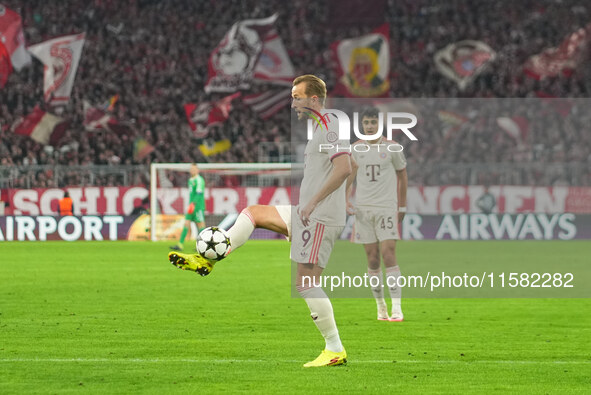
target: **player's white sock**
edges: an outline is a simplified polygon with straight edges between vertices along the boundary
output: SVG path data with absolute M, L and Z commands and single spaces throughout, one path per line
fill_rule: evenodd
M 305 300 L 310 310 L 312 319 L 321 333 L 325 340 L 327 350 L 335 352 L 342 352 L 344 348 L 341 342 L 335 320 L 332 305 L 323 289 L 319 287 L 313 287 L 305 289 L 298 287 L 298 291 Z
M 386 274 L 387 282 L 392 300 L 392 311 L 400 311 L 401 305 L 401 287 L 397 286 L 398 277 L 400 276 L 400 269 L 398 265 L 391 267 L 386 267 Z
M 378 309 L 386 309 L 386 303 L 384 298 L 383 279 L 383 274 L 381 269 L 374 270 L 368 269 L 369 280 L 372 292 L 377 304 Z
M 237 219 L 235 223 L 227 232 L 230 239 L 231 247 L 231 252 L 243 245 L 247 241 L 254 230 L 256 225 L 254 219 L 247 208 L 242 210 Z

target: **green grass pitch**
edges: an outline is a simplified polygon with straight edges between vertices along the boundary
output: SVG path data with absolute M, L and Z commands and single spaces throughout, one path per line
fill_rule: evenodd
M 521 393 L 587 393 L 591 387 L 591 299 L 408 299 L 403 302 L 405 321 L 401 323 L 378 322 L 373 299 L 334 299 L 333 304 L 341 335 L 349 355 L 348 366 L 306 370 L 301 365 L 317 356 L 324 344 L 303 300 L 290 297 L 289 243 L 278 241 L 252 241 L 219 264 L 208 278 L 173 268 L 166 260 L 168 243 L 92 242 L 0 243 L 0 394 L 64 393 L 175 393 L 262 392 L 303 393 L 307 392 L 472 393 L 506 392 Z M 589 258 L 590 242 L 537 242 L 535 249 L 530 242 L 404 242 L 397 251 L 401 268 L 415 257 L 445 261 L 458 249 L 481 257 L 503 251 L 504 255 L 526 256 L 533 262 L 552 251 L 559 257 L 567 253 Z

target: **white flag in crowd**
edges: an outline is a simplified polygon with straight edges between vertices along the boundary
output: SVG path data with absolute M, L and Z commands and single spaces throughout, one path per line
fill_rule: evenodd
M 22 23 L 20 15 L 1 4 L 0 5 L 0 45 L 3 45 L 10 56 L 12 67 L 18 71 L 19 71 L 25 66 L 31 63 L 31 57 L 25 48 L 25 41 L 22 29 Z
M 69 101 L 83 47 L 85 40 L 85 33 L 59 37 L 28 47 L 28 50 L 44 64 L 44 97 L 46 102 L 54 105 L 65 104 Z
M 254 78 L 268 83 L 286 85 L 291 86 L 292 82 L 295 77 L 295 71 L 288 54 L 282 41 L 274 27 L 263 37 L 264 45 L 254 69 Z
M 209 76 L 205 88 L 205 92 L 231 92 L 241 89 L 249 89 L 254 78 L 273 83 L 284 83 L 291 80 L 294 74 L 293 67 L 281 40 L 278 36 L 273 25 L 277 17 L 277 13 L 270 17 L 261 19 L 246 20 L 235 23 L 212 53 L 209 60 Z
M 529 130 L 529 121 L 525 117 L 521 116 L 515 116 L 511 117 L 498 117 L 496 120 L 497 124 L 501 130 L 505 131 L 509 136 L 516 140 L 519 144 L 523 144 L 527 139 L 528 134 Z
M 248 105 L 263 119 L 268 119 L 283 108 L 287 108 L 290 103 L 291 97 L 291 91 L 288 89 L 275 90 L 270 90 L 263 93 L 259 93 L 246 96 L 243 99 L 244 103 Z
M 470 40 L 466 40 L 453 43 L 436 52 L 434 59 L 436 65 L 441 74 L 455 82 L 461 90 L 465 89 L 477 76 L 487 69 L 489 65 L 496 57 L 495 53 L 485 42 Z

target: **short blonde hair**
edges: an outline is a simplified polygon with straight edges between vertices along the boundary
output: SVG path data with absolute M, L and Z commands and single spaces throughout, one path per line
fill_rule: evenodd
M 293 87 L 303 82 L 307 83 L 306 84 L 305 94 L 309 97 L 313 96 L 317 96 L 321 101 L 324 106 L 327 94 L 326 85 L 324 81 L 316 76 L 315 75 L 307 74 L 295 78 L 293 82 Z

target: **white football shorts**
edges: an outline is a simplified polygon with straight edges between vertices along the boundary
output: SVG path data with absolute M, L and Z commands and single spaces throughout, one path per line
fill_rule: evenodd
M 336 240 L 338 239 L 342 232 L 344 227 L 340 226 L 328 226 L 311 220 L 308 226 L 304 226 L 297 216 L 292 223 L 292 238 L 291 243 L 290 258 L 297 263 L 307 263 L 316 264 L 322 268 L 326 267 Z
M 400 240 L 398 225 L 398 214 L 397 210 L 387 209 L 370 209 L 356 208 L 355 221 L 351 237 L 352 242 L 360 244 L 369 244 L 386 240 Z

